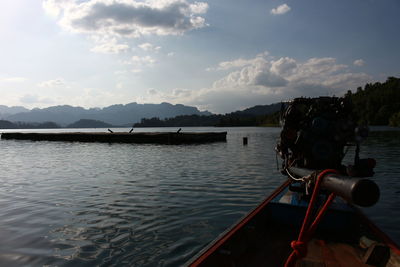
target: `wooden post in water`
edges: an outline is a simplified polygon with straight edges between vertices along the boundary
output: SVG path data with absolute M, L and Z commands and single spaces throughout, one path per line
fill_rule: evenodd
M 243 137 L 243 145 L 247 145 L 248 143 L 248 138 L 247 137 Z

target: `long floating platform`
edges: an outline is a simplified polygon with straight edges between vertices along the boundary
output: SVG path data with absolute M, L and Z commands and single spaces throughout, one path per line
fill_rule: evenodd
M 21 140 L 44 141 L 63 141 L 92 142 L 115 143 L 145 143 L 168 144 L 184 144 L 216 142 L 226 142 L 226 138 L 227 132 L 186 132 L 182 133 L 168 132 L 154 132 L 132 133 L 117 132 L 113 133 L 93 132 L 45 133 L 30 133 L 10 132 L 1 134 L 1 139 L 14 139 Z

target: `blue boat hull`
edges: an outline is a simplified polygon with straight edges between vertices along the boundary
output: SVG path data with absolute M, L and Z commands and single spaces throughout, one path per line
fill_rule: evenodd
M 289 181 L 287 181 L 255 209 L 206 247 L 186 265 L 191 266 L 283 266 L 292 251 L 290 244 L 292 240 L 296 240 L 305 215 L 308 202 L 300 198 L 299 194 L 288 190 Z M 308 243 L 308 252 L 306 257 L 298 262 L 299 266 L 400 266 L 400 251 L 397 245 L 371 222 L 355 207 L 346 203 L 342 199 L 337 198 L 325 215 L 317 228 L 312 240 Z M 319 201 L 324 202 L 323 195 Z

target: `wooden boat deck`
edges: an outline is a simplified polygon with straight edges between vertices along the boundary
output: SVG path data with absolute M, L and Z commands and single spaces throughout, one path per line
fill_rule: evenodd
M 34 141 L 66 141 L 89 142 L 118 143 L 144 143 L 167 144 L 190 144 L 214 142 L 226 142 L 226 138 L 227 132 L 183 132 L 178 133 L 174 132 L 155 132 L 133 133 L 118 132 L 114 133 L 94 132 L 79 132 L 47 133 L 32 133 L 10 132 L 1 134 L 1 139 L 31 140 Z

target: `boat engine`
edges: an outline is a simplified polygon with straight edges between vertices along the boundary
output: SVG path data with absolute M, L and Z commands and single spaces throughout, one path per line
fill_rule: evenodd
M 318 170 L 327 169 L 329 168 L 338 170 L 345 175 L 361 177 L 362 176 L 372 176 L 375 163 L 374 159 L 359 159 L 359 148 L 360 142 L 368 136 L 368 128 L 365 126 L 357 126 L 350 97 L 319 97 L 317 98 L 297 98 L 283 106 L 281 117 L 283 128 L 276 149 L 283 160 L 283 170 L 285 171 L 290 167 L 294 167 Z M 354 164 L 346 167 L 342 165 L 342 161 L 345 155 L 345 148 L 355 147 L 355 160 Z

